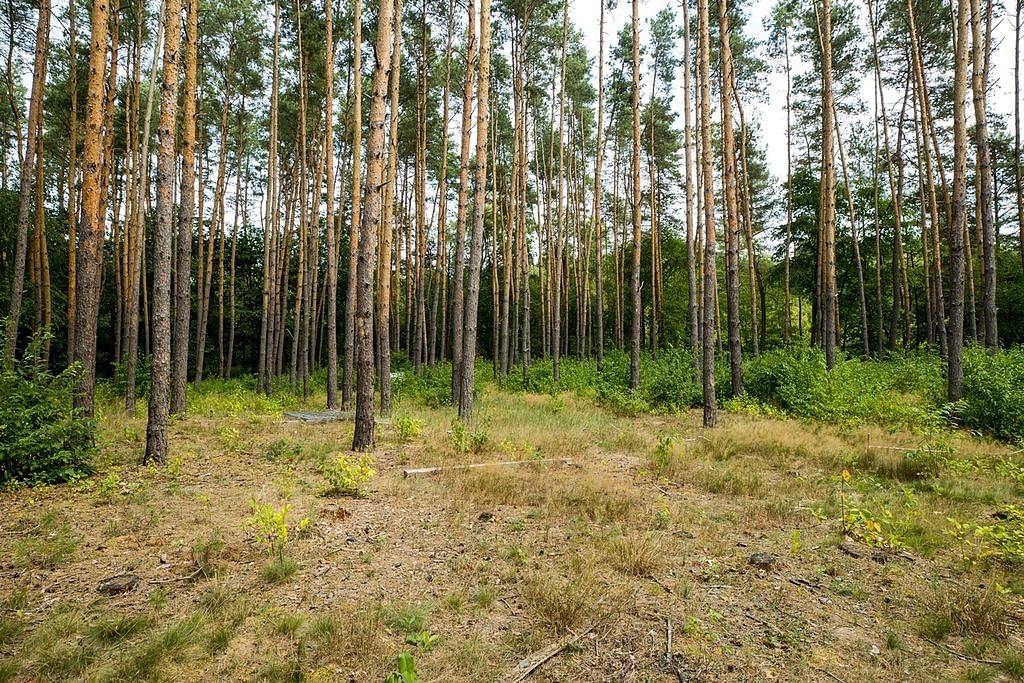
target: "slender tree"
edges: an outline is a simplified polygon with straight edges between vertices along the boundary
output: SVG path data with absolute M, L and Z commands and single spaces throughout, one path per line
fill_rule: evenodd
M 716 267 L 717 240 L 714 222 L 714 192 L 711 181 L 713 175 L 710 94 L 710 22 L 708 0 L 697 0 L 698 33 L 698 65 L 699 115 L 698 128 L 700 148 L 700 170 L 704 231 L 702 340 L 703 420 L 704 427 L 711 428 L 716 425 L 717 411 L 715 384 L 715 334 L 717 278 Z
M 196 108 L 198 46 L 198 0 L 186 0 L 186 11 L 184 73 L 182 104 L 181 181 L 179 191 L 179 203 L 174 286 L 174 318 L 172 356 L 172 378 L 170 410 L 172 414 L 183 414 L 186 409 L 186 394 L 189 348 L 189 327 L 190 321 L 192 241 L 194 236 Z M 261 346 L 266 342 L 261 338 Z
M 153 351 L 146 447 L 144 462 L 162 463 L 166 460 L 168 444 L 167 427 L 169 409 L 171 310 L 171 258 L 173 226 L 173 196 L 176 163 L 175 138 L 177 120 L 179 53 L 181 37 L 181 0 L 165 0 L 163 63 L 158 131 L 156 224 L 153 239 Z
M 638 0 L 632 0 L 632 141 L 631 172 L 632 194 L 631 200 L 632 214 L 632 266 L 631 289 L 632 311 L 630 358 L 631 358 L 629 387 L 635 391 L 639 386 L 640 376 L 640 354 L 643 315 L 640 278 L 642 238 L 641 225 L 640 146 L 640 111 L 639 72 L 640 68 Z
M 382 191 L 384 183 L 385 123 L 393 31 L 400 31 L 401 27 L 394 23 L 394 6 L 392 0 L 380 0 L 375 48 L 375 59 L 367 133 L 367 161 L 359 228 L 359 240 L 357 265 L 356 330 L 356 354 L 357 374 L 355 426 L 352 449 L 356 451 L 373 449 L 375 432 L 374 403 L 374 359 L 372 326 L 374 263 L 382 205 Z
M 820 27 L 821 63 L 821 105 L 822 127 L 821 150 L 821 176 L 819 200 L 819 238 L 821 246 L 821 293 L 819 298 L 822 327 L 821 337 L 826 359 L 826 366 L 831 370 L 836 364 L 837 317 L 837 298 L 835 262 L 835 224 L 836 220 L 835 193 L 836 181 L 833 138 L 835 125 L 834 116 L 832 58 L 832 21 L 831 0 L 822 0 Z
M 724 189 L 724 214 L 726 241 L 726 282 L 728 339 L 732 391 L 735 396 L 743 393 L 742 343 L 740 325 L 739 228 L 738 182 L 736 164 L 735 134 L 732 117 L 733 95 L 735 80 L 731 41 L 730 23 L 727 0 L 719 0 L 719 19 L 721 62 L 722 174 Z M 711 183 L 709 174 L 704 181 Z
M 43 102 L 43 88 L 45 84 L 49 44 L 50 0 L 42 0 L 39 4 L 31 91 L 29 107 L 27 142 L 21 165 L 19 199 L 14 258 L 4 364 L 11 364 L 15 354 L 24 288 L 28 239 L 29 211 L 36 167 L 41 169 L 43 162 L 39 140 Z
M 993 178 L 992 162 L 989 144 L 987 101 L 989 48 L 987 31 L 983 34 L 980 0 L 971 0 L 972 64 L 972 86 L 975 123 L 974 133 L 975 143 L 976 173 L 978 177 L 978 190 L 976 217 L 981 226 L 982 248 L 982 289 L 984 324 L 984 345 L 994 352 L 999 346 L 997 322 L 996 293 L 997 273 Z
M 480 11 L 480 42 L 476 89 L 477 110 L 473 228 L 470 243 L 470 253 L 467 292 L 466 292 L 463 335 L 464 345 L 462 356 L 463 367 L 460 373 L 461 386 L 458 410 L 460 419 L 467 423 L 472 422 L 473 384 L 476 352 L 478 307 L 482 261 L 487 180 L 487 165 L 489 118 L 490 64 L 491 38 L 490 11 L 490 0 L 481 0 Z
M 78 234 L 76 296 L 76 330 L 73 360 L 81 364 L 81 376 L 73 403 L 83 414 L 89 416 L 93 415 L 96 359 L 96 339 L 99 309 L 104 235 L 104 204 L 101 200 L 100 183 L 102 173 L 101 154 L 103 139 L 105 65 L 108 45 L 108 22 L 110 6 L 107 0 L 95 0 L 91 12 L 91 35 L 82 162 L 81 218 Z
M 967 219 L 966 194 L 967 164 L 966 158 L 967 136 L 965 111 L 967 92 L 968 48 L 970 37 L 970 0 L 957 0 L 953 92 L 953 158 L 952 217 L 949 234 L 951 289 L 950 298 L 948 344 L 947 396 L 950 402 L 958 401 L 962 397 L 963 383 L 964 274 L 964 250 L 963 237 Z

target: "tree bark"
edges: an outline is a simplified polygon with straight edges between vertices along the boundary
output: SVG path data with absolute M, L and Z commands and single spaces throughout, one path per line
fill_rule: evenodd
M 726 237 L 726 282 L 728 338 L 732 393 L 737 396 L 743 394 L 742 342 L 740 324 L 739 239 L 739 224 L 737 188 L 736 153 L 732 113 L 733 91 L 735 87 L 735 78 L 733 65 L 727 0 L 720 0 L 719 11 L 720 44 L 722 68 L 721 105 L 724 200 L 725 210 L 724 214 Z M 705 181 L 710 184 L 712 176 L 708 174 Z
M 393 32 L 402 30 L 394 21 L 394 8 L 392 0 L 381 0 L 377 19 L 376 58 L 372 83 L 372 96 L 368 122 L 366 174 L 359 228 L 359 243 L 357 265 L 356 337 L 357 343 L 357 377 L 355 426 L 352 449 L 356 451 L 373 449 L 375 433 L 374 402 L 373 297 L 374 260 L 381 214 L 384 179 L 383 159 L 385 151 L 384 128 Z
M 184 69 L 184 88 L 182 104 L 181 187 L 180 185 L 174 304 L 174 335 L 172 353 L 172 382 L 170 410 L 172 414 L 182 414 L 186 411 L 187 373 L 188 367 L 191 288 L 191 265 L 194 215 L 195 209 L 195 170 L 196 104 L 198 42 L 198 0 L 186 0 L 186 15 Z M 261 337 L 261 349 L 265 349 L 265 332 Z
M 29 212 L 32 195 L 34 170 L 43 163 L 40 147 L 37 143 L 40 131 L 49 44 L 50 0 L 41 0 L 39 4 L 31 93 L 29 107 L 27 142 L 21 165 L 18 215 L 17 220 L 14 259 L 4 365 L 9 367 L 15 356 L 24 289 L 28 239 Z
M 477 57 L 475 0 L 467 0 L 467 30 L 464 93 L 463 97 L 461 131 L 459 187 L 455 240 L 455 250 L 453 256 L 452 328 L 453 332 L 452 355 L 452 403 L 459 407 L 461 403 L 464 339 L 463 341 L 465 307 L 464 276 L 465 238 L 468 210 L 468 192 L 470 149 L 472 121 L 473 83 Z
M 167 455 L 167 429 L 169 402 L 170 358 L 171 256 L 173 221 L 173 193 L 176 172 L 175 134 L 178 99 L 178 66 L 181 35 L 181 0 L 165 0 L 163 63 L 163 74 L 161 88 L 160 117 L 158 127 L 157 196 L 156 219 L 153 242 L 153 353 L 146 448 L 144 462 L 164 463 Z
M 703 398 L 703 424 L 705 428 L 713 428 L 716 423 L 717 412 L 715 378 L 715 333 L 717 277 L 716 270 L 716 256 L 717 240 L 714 222 L 714 191 L 711 180 L 713 176 L 712 155 L 712 138 L 710 104 L 710 22 L 708 0 L 697 0 L 698 31 L 698 51 L 699 126 L 702 202 L 704 230 L 703 289 L 702 372 Z
M 994 212 L 993 171 L 989 143 L 986 94 L 988 85 L 987 68 L 989 47 L 987 37 L 982 38 L 980 0 L 971 0 L 971 24 L 973 40 L 972 84 L 975 124 L 976 170 L 978 177 L 979 193 L 976 214 L 981 225 L 982 247 L 982 291 L 985 338 L 985 346 L 994 352 L 999 346 L 997 323 L 996 294 L 996 230 Z
M 835 170 L 833 154 L 834 113 L 833 102 L 831 0 L 822 0 L 821 35 L 821 88 L 822 125 L 821 176 L 819 212 L 819 232 L 822 243 L 823 264 L 820 312 L 823 318 L 822 339 L 827 369 L 835 367 L 837 330 L 836 307 L 837 297 L 835 263 Z
M 970 0 L 957 0 L 953 93 L 954 166 L 952 196 L 952 219 L 949 232 L 951 285 L 948 342 L 949 346 L 947 380 L 948 384 L 947 398 L 951 402 L 958 401 L 962 397 L 963 381 L 964 270 L 964 253 L 963 236 L 966 223 L 966 181 L 967 171 L 966 154 L 967 138 L 965 109 L 967 93 L 968 48 L 970 25 Z
M 349 252 L 349 273 L 346 300 L 345 324 L 346 328 L 343 364 L 342 389 L 342 407 L 347 410 L 352 406 L 353 377 L 356 336 L 355 326 L 359 243 L 362 222 L 361 216 L 362 168 L 361 160 L 362 148 L 362 64 L 361 58 L 362 46 L 362 0 L 354 0 L 354 24 L 353 47 L 354 70 L 353 87 L 352 151 L 353 155 Z
M 643 316 L 640 278 L 642 239 L 641 226 L 640 147 L 640 134 L 639 73 L 640 65 L 638 0 L 632 0 L 632 145 L 631 163 L 632 193 L 631 199 L 632 209 L 632 265 L 631 288 L 632 311 L 630 373 L 629 387 L 633 390 L 639 389 L 640 373 L 640 358 L 642 323 Z
M 82 160 L 82 213 L 77 254 L 76 331 L 73 360 L 81 365 L 81 374 L 73 405 L 85 416 L 93 416 L 96 355 L 96 331 L 98 319 L 103 257 L 104 223 L 104 206 L 101 201 L 100 182 L 102 171 L 101 147 L 103 141 L 104 91 L 104 75 L 107 52 L 108 22 L 110 7 L 108 0 L 95 0 L 91 12 L 91 37 L 86 105 L 85 131 Z

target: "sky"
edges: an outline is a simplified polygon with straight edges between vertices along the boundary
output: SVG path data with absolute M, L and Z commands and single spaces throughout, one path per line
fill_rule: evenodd
M 770 170 L 780 179 L 786 175 L 786 140 L 785 75 L 780 71 L 769 74 L 765 99 L 745 104 L 761 130 L 761 138 L 767 145 L 767 159 Z M 1012 11 L 1002 16 L 996 16 L 993 23 L 993 49 L 989 103 L 989 110 L 1010 117 L 1013 112 L 1013 82 L 1014 36 Z M 599 12 L 601 0 L 570 0 L 570 17 L 584 33 L 586 44 L 594 62 L 593 79 L 597 81 L 597 56 L 599 48 Z M 606 59 L 610 42 L 625 23 L 631 21 L 631 0 L 619 0 L 616 8 L 605 13 L 605 42 Z M 756 40 L 762 41 L 768 38 L 763 26 L 775 0 L 752 0 L 749 6 L 747 29 Z M 645 41 L 647 21 L 665 6 L 675 7 L 680 25 L 683 0 L 640 0 L 641 42 Z M 867 72 L 861 86 L 861 94 L 870 111 L 873 98 L 873 75 Z M 675 107 L 682 122 L 682 75 L 680 71 L 676 84 Z M 887 94 L 886 102 L 889 107 L 896 106 L 897 94 Z M 973 120 L 973 109 L 968 101 L 968 126 Z M 803 67 L 794 62 L 794 74 Z M 775 67 L 775 60 L 767 60 L 770 66 Z M 1012 117 L 1009 122 L 1012 130 Z

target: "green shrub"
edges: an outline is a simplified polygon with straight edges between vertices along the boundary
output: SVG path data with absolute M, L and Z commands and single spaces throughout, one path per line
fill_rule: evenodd
M 406 442 L 411 441 L 419 436 L 422 432 L 425 423 L 419 419 L 407 416 L 398 416 L 393 420 L 400 439 Z
M 1024 349 L 1017 348 L 990 355 L 980 348 L 967 348 L 964 354 L 964 380 L 962 401 L 958 404 L 959 416 L 964 426 L 989 433 L 1009 441 L 1024 441 Z
M 53 483 L 75 480 L 90 473 L 89 458 L 93 452 L 95 425 L 93 420 L 83 417 L 72 407 L 72 398 L 77 376 L 77 365 L 55 375 L 48 370 L 41 356 L 43 337 L 39 334 L 30 344 L 23 358 L 0 370 L 0 464 L 0 483 L 18 481 L 32 484 Z
M 335 456 L 326 458 L 320 465 L 320 471 L 328 481 L 328 486 L 323 493 L 350 496 L 362 496 L 362 486 L 370 481 L 375 474 L 373 467 L 373 459 L 367 455 L 352 455 L 340 454 Z

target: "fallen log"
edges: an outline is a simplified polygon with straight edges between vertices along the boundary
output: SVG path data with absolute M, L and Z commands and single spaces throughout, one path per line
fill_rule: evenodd
M 574 462 L 570 459 L 541 459 L 539 460 L 523 460 L 490 462 L 459 465 L 403 469 L 403 477 L 408 478 L 430 476 L 450 471 L 460 471 L 490 467 L 502 467 L 526 465 L 536 465 L 559 464 L 570 467 Z
M 576 634 L 570 634 L 544 648 L 530 654 L 519 662 L 516 667 L 507 673 L 500 679 L 500 683 L 521 683 L 542 665 L 559 654 L 567 647 L 575 643 L 593 630 L 595 625 L 591 624 Z

